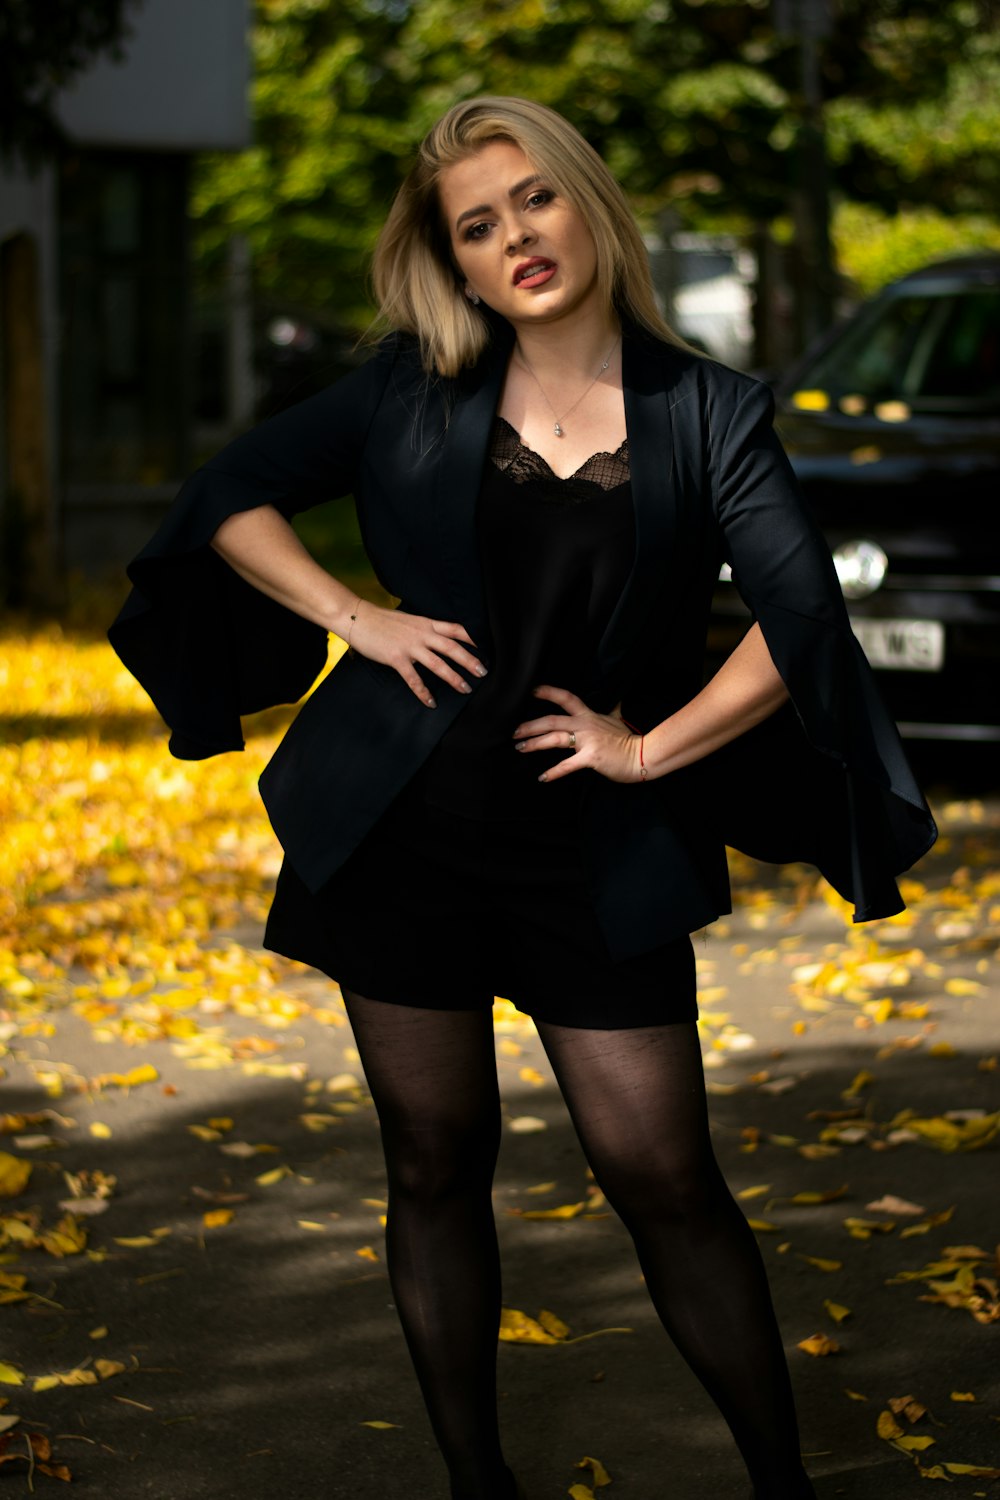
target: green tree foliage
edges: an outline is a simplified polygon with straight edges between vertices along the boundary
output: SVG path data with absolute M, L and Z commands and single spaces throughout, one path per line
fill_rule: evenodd
M 194 197 L 204 272 L 221 274 L 227 237 L 239 231 L 251 242 L 257 294 L 358 327 L 369 317 L 364 270 L 375 235 L 419 136 L 456 99 L 483 93 L 513 93 L 541 99 L 572 119 L 610 163 L 647 221 L 671 204 L 688 224 L 742 229 L 787 213 L 796 132 L 804 111 L 795 39 L 775 33 L 769 0 L 424 0 L 256 0 L 254 31 L 256 146 L 239 156 L 203 160 Z M 1000 34 L 992 0 L 837 0 L 835 21 L 821 58 L 835 190 L 886 215 L 903 199 L 916 208 L 989 215 L 994 212 L 1000 77 Z
M 843 39 L 829 61 L 833 81 L 852 82 L 832 97 L 826 112 L 829 146 L 838 181 L 847 196 L 870 202 L 891 214 L 901 203 L 960 214 L 995 213 L 1000 185 L 1000 161 L 995 147 L 1000 135 L 1000 6 L 993 0 L 939 0 L 901 5 L 878 0 L 870 9 L 862 47 L 845 52 Z
M 33 165 L 56 150 L 63 138 L 53 111 L 55 96 L 101 52 L 110 51 L 114 56 L 127 33 L 127 11 L 137 0 L 2 0 L 0 7 L 0 153 L 8 162 L 19 161 Z

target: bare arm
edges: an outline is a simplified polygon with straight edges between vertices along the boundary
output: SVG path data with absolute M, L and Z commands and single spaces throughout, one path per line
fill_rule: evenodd
M 474 643 L 459 623 L 432 620 L 358 600 L 357 594 L 321 567 L 304 546 L 292 527 L 273 506 L 263 505 L 231 515 L 220 525 L 212 540 L 212 547 L 250 584 L 296 613 L 347 640 L 367 657 L 394 668 L 421 701 L 433 708 L 436 701 L 413 666 L 418 662 L 457 690 L 467 692 L 470 686 L 451 663 L 477 675 L 485 675 L 485 669 L 460 642 Z
M 264 505 L 226 517 L 210 543 L 240 576 L 267 595 L 302 616 L 346 639 L 357 595 L 319 565 L 304 546 L 290 524 L 273 506 Z
M 776 711 L 788 699 L 788 692 L 772 660 L 759 625 L 755 623 L 717 673 L 695 697 L 645 736 L 643 756 L 650 777 L 668 774 L 705 756 L 752 728 Z
M 648 779 L 664 776 L 706 756 L 773 714 L 789 696 L 773 663 L 759 625 L 755 624 L 709 683 L 682 708 L 645 734 L 643 741 L 625 725 L 618 714 L 603 715 L 592 712 L 575 694 L 555 687 L 539 687 L 536 695 L 556 703 L 565 712 L 524 722 L 514 731 L 517 749 L 524 751 L 575 748 L 575 752 L 547 772 L 542 779 L 549 782 L 588 766 L 612 780 L 626 782 Z

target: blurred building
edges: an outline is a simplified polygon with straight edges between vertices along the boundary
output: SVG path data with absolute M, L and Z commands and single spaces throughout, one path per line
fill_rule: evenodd
M 152 511 L 166 502 L 192 463 L 194 413 L 192 302 L 187 208 L 192 157 L 202 149 L 241 151 L 251 140 L 247 0 L 145 0 L 130 15 L 122 62 L 101 59 L 64 91 L 57 110 L 70 142 L 64 154 L 36 175 L 0 173 L 0 397 L 6 452 L 0 471 L 0 517 L 8 550 L 48 548 L 57 565 L 94 572 L 120 565 L 149 534 Z M 249 335 L 236 298 L 228 335 L 234 363 L 230 400 L 240 406 L 250 378 Z

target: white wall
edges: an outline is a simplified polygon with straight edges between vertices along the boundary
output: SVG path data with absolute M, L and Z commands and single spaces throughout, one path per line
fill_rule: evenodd
M 59 118 L 73 139 L 83 145 L 195 151 L 206 149 L 239 150 L 251 143 L 247 95 L 249 72 L 247 37 L 249 0 L 143 0 L 138 7 L 126 11 L 132 35 L 124 44 L 125 58 L 121 64 L 104 57 L 65 91 L 58 107 Z

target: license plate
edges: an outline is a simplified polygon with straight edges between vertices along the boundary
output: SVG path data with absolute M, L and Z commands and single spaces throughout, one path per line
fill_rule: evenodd
M 944 629 L 941 623 L 927 620 L 873 619 L 851 619 L 852 627 L 872 667 L 878 669 L 925 671 L 941 671 L 944 664 Z

